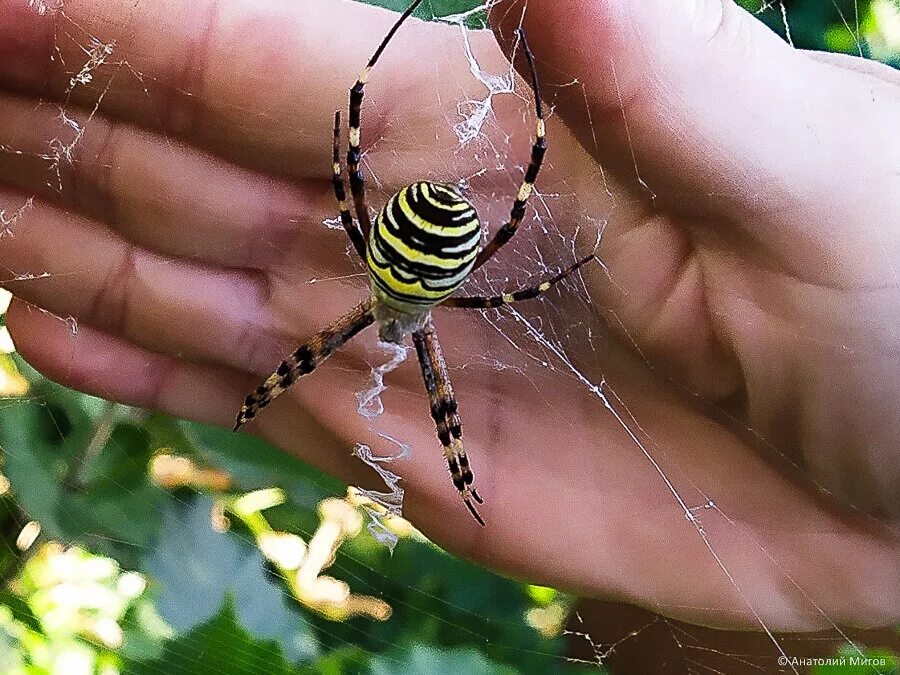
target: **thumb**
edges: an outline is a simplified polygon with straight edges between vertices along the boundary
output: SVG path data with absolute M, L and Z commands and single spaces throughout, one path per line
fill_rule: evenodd
M 511 55 L 516 45 L 516 30 L 521 24 L 537 59 L 545 96 L 595 159 L 618 175 L 626 185 L 644 185 L 671 210 L 688 215 L 718 215 L 745 220 L 791 201 L 798 192 L 815 199 L 834 189 L 836 168 L 846 171 L 848 128 L 864 165 L 869 162 L 878 135 L 863 131 L 856 99 L 845 85 L 861 77 L 795 50 L 731 0 L 641 0 L 502 0 L 493 6 L 489 19 L 502 47 Z M 863 100 L 874 98 L 865 82 Z M 894 88 L 882 79 L 873 87 Z

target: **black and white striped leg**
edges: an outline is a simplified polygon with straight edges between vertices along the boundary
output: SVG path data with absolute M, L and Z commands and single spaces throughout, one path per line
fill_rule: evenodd
M 366 261 L 366 244 L 363 236 L 353 220 L 346 200 L 347 196 L 340 161 L 340 126 L 341 118 L 340 111 L 336 111 L 334 118 L 333 147 L 333 176 L 332 180 L 335 196 L 339 205 L 341 223 L 359 256 Z
M 526 40 L 524 32 L 520 28 L 519 35 L 529 66 L 535 99 L 536 119 L 536 134 L 531 153 L 529 165 L 511 210 L 510 219 L 497 231 L 492 239 L 479 254 L 475 263 L 475 269 L 480 267 L 514 236 L 524 216 L 528 200 L 532 193 L 534 184 L 541 167 L 547 149 L 546 132 L 540 89 L 532 52 Z
M 429 399 L 432 417 L 435 423 L 438 437 L 443 449 L 453 483 L 470 512 L 479 524 L 486 525 L 472 502 L 484 503 L 473 484 L 474 477 L 463 445 L 461 423 L 457 410 L 458 406 L 454 396 L 445 360 L 433 325 L 429 322 L 425 327 L 412 334 Z
M 252 393 L 248 395 L 238 414 L 232 431 L 237 431 L 245 424 L 254 418 L 280 394 L 302 376 L 311 373 L 314 369 L 348 341 L 374 322 L 373 310 L 374 300 L 368 299 L 316 335 L 286 358 L 270 376 Z
M 540 284 L 517 291 L 496 296 L 474 296 L 452 297 L 444 301 L 441 306 L 456 308 L 481 309 L 497 308 L 509 304 L 538 297 L 589 262 L 593 260 L 600 261 L 594 254 L 577 262 Z
M 360 131 L 361 123 L 361 108 L 364 95 L 364 88 L 372 69 L 388 44 L 400 27 L 419 5 L 422 0 L 415 0 L 400 17 L 385 37 L 351 89 L 349 99 L 349 146 L 347 159 L 350 187 L 357 218 L 364 238 L 368 239 L 371 228 L 371 220 L 365 197 L 365 183 L 361 167 Z

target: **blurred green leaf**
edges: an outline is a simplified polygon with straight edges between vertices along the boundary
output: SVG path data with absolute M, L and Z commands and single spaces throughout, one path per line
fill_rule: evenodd
M 484 0 L 425 0 L 415 12 L 413 16 L 426 20 L 433 20 L 437 18 L 454 16 L 468 13 L 485 5 Z M 399 13 L 404 11 L 411 5 L 411 0 L 359 0 L 362 2 L 392 10 Z M 486 18 L 483 10 L 471 14 L 466 23 L 470 28 L 478 29 L 486 26 Z
M 226 595 L 232 598 L 231 603 L 237 623 L 258 637 L 277 641 L 286 657 L 295 662 L 309 660 L 318 654 L 318 643 L 312 630 L 299 609 L 292 611 L 286 604 L 294 602 L 283 588 L 269 579 L 264 569 L 264 561 L 252 541 L 242 539 L 231 532 L 222 533 L 212 530 L 210 514 L 213 504 L 207 497 L 197 496 L 168 512 L 159 539 L 146 563 L 146 572 L 156 582 L 156 597 L 158 610 L 163 619 L 180 633 L 191 630 L 212 617 L 218 612 Z
M 896 67 L 900 66 L 900 41 L 885 34 L 894 35 L 896 20 L 887 17 L 896 17 L 900 11 L 896 0 L 835 0 L 826 3 L 819 0 L 792 0 L 785 2 L 766 0 L 739 0 L 739 4 L 755 15 L 781 36 L 787 38 L 789 28 L 791 41 L 797 48 L 840 52 L 867 57 L 874 57 Z M 874 8 L 880 9 L 880 21 L 875 15 Z
M 824 32 L 823 37 L 825 46 L 829 51 L 836 52 L 851 53 L 856 50 L 857 44 L 854 34 L 850 32 L 843 25 L 834 25 L 827 28 Z
M 14 619 L 32 631 L 39 633 L 43 632 L 41 624 L 37 616 L 33 612 L 27 602 L 19 597 L 8 591 L 0 589 L 0 605 L 7 607 L 11 612 Z
M 86 458 L 85 454 L 97 429 L 98 421 L 110 406 L 101 400 L 71 391 L 40 378 L 29 367 L 22 370 L 33 383 L 30 398 L 0 407 L 0 443 L 5 459 L 4 471 L 11 482 L 19 503 L 28 516 L 41 523 L 43 535 L 68 543 L 82 543 L 97 552 L 110 555 L 127 567 L 137 567 L 160 525 L 169 495 L 148 481 L 146 469 L 152 450 L 148 435 L 132 424 L 117 423 L 95 457 Z M 84 482 L 73 488 L 71 478 L 80 467 Z
M 847 645 L 841 649 L 835 658 L 840 659 L 840 664 L 813 666 L 812 671 L 813 675 L 898 675 L 900 671 L 897 656 L 886 650 L 862 650 L 862 654 L 854 647 Z
M 15 576 L 24 557 L 24 553 L 18 549 L 15 543 L 23 527 L 27 520 L 11 493 L 8 492 L 0 498 L 0 579 L 11 579 Z M 2 464 L 0 464 L 0 472 L 2 472 Z
M 129 660 L 123 668 L 123 672 L 135 675 L 158 675 L 162 673 L 176 673 L 180 675 L 201 675 L 245 673 L 264 673 L 268 675 L 288 675 L 297 671 L 286 662 L 279 646 L 276 642 L 260 639 L 242 627 L 237 619 L 233 600 L 228 595 L 215 616 L 205 623 L 165 645 L 159 659 L 145 662 Z
M 132 605 L 122 619 L 123 643 L 120 653 L 123 658 L 135 661 L 146 661 L 160 658 L 164 654 L 166 642 L 176 636 L 176 632 L 159 614 L 154 604 L 145 598 L 141 598 Z
M 408 675 L 445 675 L 451 673 L 464 673 L 468 675 L 515 675 L 518 671 L 512 667 L 492 662 L 475 649 L 467 648 L 448 650 L 416 644 L 408 650 L 391 650 L 372 659 L 370 671 L 371 675 L 394 675 L 399 672 Z
M 509 664 L 526 672 L 546 672 L 559 667 L 565 644 L 564 639 L 546 639 L 524 621 L 524 614 L 535 606 L 524 584 L 502 577 L 484 568 L 449 555 L 430 543 L 411 539 L 402 539 L 392 554 L 382 546 L 372 545 L 372 537 L 360 536 L 346 543 L 338 552 L 333 573 L 351 583 L 355 592 L 377 594 L 393 607 L 393 615 L 388 622 L 374 624 L 355 621 L 329 626 L 328 632 L 320 637 L 324 648 L 335 647 L 349 642 L 378 653 L 402 636 L 445 648 L 475 646 L 493 660 Z
M 310 674 L 321 675 L 343 675 L 347 673 L 367 673 L 371 654 L 358 647 L 352 646 L 346 646 L 333 649 L 326 655 L 321 656 L 311 663 L 304 666 L 299 672 Z

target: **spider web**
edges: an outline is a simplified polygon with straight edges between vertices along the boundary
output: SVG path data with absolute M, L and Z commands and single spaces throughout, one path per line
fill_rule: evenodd
M 598 637 L 580 612 L 572 612 L 563 631 L 572 646 L 559 654 L 534 649 L 534 657 L 547 658 L 554 668 L 601 668 L 617 653 L 639 645 L 652 633 L 664 633 L 688 673 L 719 669 L 723 672 L 803 672 L 807 646 L 780 634 L 762 618 L 764 610 L 725 550 L 728 536 L 747 536 L 725 506 L 729 496 L 708 491 L 668 438 L 650 430 L 629 389 L 609 364 L 622 357 L 623 348 L 606 327 L 623 322 L 592 300 L 583 276 L 577 276 L 533 303 L 469 314 L 442 312 L 436 319 L 466 425 L 467 447 L 477 470 L 491 461 L 479 448 L 503 445 L 504 437 L 493 438 L 485 418 L 465 414 L 482 406 L 477 397 L 489 394 L 508 404 L 511 390 L 522 390 L 566 431 L 578 428 L 568 417 L 569 405 L 552 392 L 577 391 L 587 402 L 583 406 L 625 436 L 644 468 L 641 478 L 655 485 L 662 508 L 678 515 L 705 550 L 717 577 L 739 597 L 767 642 L 725 648 L 713 634 L 654 613 L 627 629 L 616 627 Z M 452 152 L 416 166 L 415 178 L 446 180 L 453 175 L 473 198 L 491 232 L 502 222 L 518 187 L 533 129 L 531 92 L 510 66 L 497 68 L 477 30 L 485 5 L 440 18 L 467 68 L 467 79 L 436 89 L 431 103 L 443 111 L 444 128 L 411 136 L 400 112 L 389 112 L 376 122 L 368 119 L 389 94 L 378 86 L 377 74 L 400 61 L 389 49 L 372 78 L 363 112 L 364 159 L 371 205 L 383 204 L 392 191 L 391 168 L 372 158 L 402 165 L 431 134 L 450 134 L 456 141 Z M 165 129 L 168 115 L 156 98 L 154 75 L 147 73 L 107 35 L 85 29 L 61 0 L 20 0 L 55 26 L 50 60 L 62 63 L 71 76 L 63 100 L 36 100 L 36 111 L 53 110 L 58 124 L 40 152 L 22 149 L 14 139 L 0 138 L 0 154 L 42 163 L 47 185 L 66 198 L 67 178 L 91 129 L 100 126 L 107 94 L 125 80 L 145 98 L 157 126 Z M 404 349 L 378 344 L 372 331 L 360 338 L 371 373 L 357 378 L 356 403 L 338 414 L 359 416 L 368 432 L 349 450 L 384 482 L 385 489 L 358 489 L 368 530 L 375 541 L 398 554 L 407 541 L 389 516 L 402 513 L 405 492 L 402 466 L 411 454 L 435 453 L 434 443 L 422 445 L 397 422 L 396 411 L 419 406 L 427 422 L 426 400 L 393 385 L 403 373 L 414 380 L 417 366 Z M 610 196 L 604 211 L 585 204 L 574 185 L 540 178 L 532 200 L 528 223 L 496 259 L 480 270 L 465 289 L 472 294 L 498 294 L 535 283 L 600 246 L 607 223 L 614 222 L 621 206 L 602 169 L 596 183 Z M 406 601 L 394 593 L 398 580 L 378 581 L 379 570 L 342 560 L 333 569 L 333 575 L 367 597 L 382 598 L 396 608 Z M 430 604 L 409 608 L 418 618 L 465 634 L 469 611 L 429 591 L 406 585 L 407 595 L 427 599 Z M 0 204 L 0 238 L 18 236 L 30 223 L 38 195 L 25 194 Z M 113 408 L 95 417 L 79 464 L 88 467 L 110 440 L 116 415 L 133 415 L 145 422 L 141 412 Z M 311 271 L 304 283 L 311 293 L 323 286 L 345 283 L 364 290 L 366 277 L 345 242 L 347 260 L 338 271 Z M 853 656 L 863 657 L 866 645 L 838 625 L 799 583 L 782 571 L 779 581 L 810 604 Z M 217 504 L 196 503 L 175 493 L 178 510 L 164 514 L 170 531 L 189 530 L 207 513 L 217 514 Z M 162 596 L 165 618 L 200 649 L 209 645 L 189 632 L 190 622 L 177 623 L 191 598 Z M 263 620 L 253 624 L 243 615 L 244 627 L 277 641 L 295 662 L 310 655 Z M 405 667 L 416 650 L 393 636 L 383 640 L 387 670 Z M 301 620 L 336 643 L 351 645 L 368 627 L 332 628 L 326 623 Z M 39 283 L 56 275 L 46 269 L 5 270 L 7 284 Z M 267 662 L 249 647 L 237 646 L 245 658 L 232 671 L 258 672 Z M 781 571 L 782 555 L 758 543 L 758 563 Z M 122 23 L 109 33 L 128 33 L 130 22 L 145 0 L 136 0 L 122 8 Z M 863 55 L 859 12 L 844 14 L 845 26 Z M 303 522 L 297 528 L 310 548 L 326 528 Z M 782 21 L 787 41 L 792 40 L 789 8 L 778 1 L 771 6 Z M 343 236 L 338 220 L 330 218 L 322 222 L 322 232 L 339 242 Z M 52 405 L 34 396 L 5 402 L 4 407 Z M 171 443 L 149 424 L 140 429 L 157 447 Z M 786 461 L 788 455 L 752 428 L 745 430 Z M 236 532 L 244 542 L 262 546 L 249 524 Z M 90 87 L 91 105 L 71 103 L 73 92 Z M 298 118 L 282 123 L 284 134 L 305 134 Z M 468 631 L 476 648 L 491 644 L 492 636 Z M 635 159 L 635 183 L 653 195 Z M 251 101 L 239 109 L 272 125 L 266 113 L 254 113 Z M 182 552 L 217 543 L 180 541 Z M 78 334 L 76 317 L 54 317 Z M 149 569 L 166 575 L 166 561 L 158 557 Z M 309 585 L 305 598 L 312 604 L 323 589 Z M 259 559 L 237 562 L 262 575 Z M 555 91 L 545 92 L 552 126 Z M 503 485 L 495 482 L 490 499 L 503 500 Z M 173 153 L 178 142 L 173 132 L 162 138 Z M 601 269 L 613 286 L 620 283 L 614 270 Z M 243 602 L 240 582 L 232 590 L 237 607 Z M 522 655 L 534 647 L 500 644 Z M 542 625 L 537 614 L 522 618 L 522 624 Z M 237 517 L 221 512 L 211 525 Z M 499 119 L 521 120 L 519 128 L 511 128 Z M 567 88 L 582 90 L 582 83 L 573 77 Z M 240 476 L 239 461 L 224 470 Z M 341 497 L 329 483 L 322 492 Z M 493 409 L 501 416 L 505 408 L 494 400 Z M 246 510 L 248 524 L 260 511 Z M 6 444 L 3 450 L 11 457 L 18 451 Z M 475 382 L 497 382 L 495 390 Z M 98 527 L 97 540 L 110 536 Z M 539 467 L 529 467 L 539 481 Z

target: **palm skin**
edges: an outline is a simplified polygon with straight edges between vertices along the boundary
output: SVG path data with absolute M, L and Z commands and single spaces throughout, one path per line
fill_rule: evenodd
M 611 338 L 561 341 L 577 374 L 549 353 L 546 368 L 525 353 L 539 351 L 518 322 L 504 321 L 505 338 L 480 314 L 438 309 L 435 318 L 450 365 L 487 528 L 471 521 L 448 479 L 413 359 L 389 376 L 384 415 L 374 424 L 353 412 L 371 366 L 385 361 L 370 330 L 267 409 L 254 428 L 272 443 L 350 482 L 375 485 L 371 472 L 348 452 L 354 442 L 377 442 L 374 429 L 412 444 L 413 456 L 396 464 L 407 491 L 405 515 L 447 549 L 529 580 L 643 604 L 669 615 L 717 626 L 803 630 L 844 623 L 878 625 L 900 618 L 900 479 L 897 354 L 900 241 L 896 218 L 900 150 L 888 132 L 900 106 L 895 73 L 867 64 L 793 52 L 730 5 L 676 10 L 663 3 L 530 0 L 524 21 L 554 113 L 547 126 L 550 150 L 537 187 L 542 194 L 577 195 L 553 220 L 583 248 L 595 241 L 589 223 L 609 220 L 598 252 L 609 270 L 591 269 L 543 302 L 519 307 L 525 317 L 563 317 Z M 7 319 L 19 350 L 35 367 L 64 384 L 114 399 L 229 427 L 244 395 L 288 352 L 364 297 L 368 286 L 342 232 L 321 226 L 337 213 L 329 183 L 330 123 L 359 70 L 396 15 L 362 5 L 308 0 L 301 18 L 295 8 L 232 2 L 203 14 L 196 3 L 138 4 L 99 0 L 67 8 L 67 18 L 110 41 L 142 80 L 125 67 L 74 90 L 67 114 L 83 121 L 104 93 L 57 191 L 47 187 L 46 140 L 60 134 L 58 110 L 34 100 L 60 101 L 71 76 L 47 58 L 54 22 L 10 0 L 0 6 L 18 28 L 0 68 L 2 141 L 25 155 L 0 154 L 0 208 L 14 207 L 35 193 L 35 204 L 0 248 L 8 279 L 27 271 L 49 271 L 48 278 L 6 284 L 17 296 Z M 479 173 L 484 158 L 460 149 L 451 129 L 459 101 L 481 96 L 455 28 L 409 22 L 371 77 L 362 119 L 372 206 L 419 177 L 449 181 Z M 494 170 L 470 182 L 482 218 L 496 228 L 507 213 L 529 151 L 532 115 L 526 98 L 498 97 L 486 139 L 510 155 L 507 175 Z M 515 242 L 486 266 L 493 280 L 528 267 L 514 252 L 546 250 L 545 260 L 570 262 L 527 221 Z M 522 7 L 500 2 L 490 16 L 500 43 L 509 54 Z M 482 69 L 503 73 L 507 63 L 492 34 L 470 35 Z M 34 306 L 79 320 L 79 334 Z M 802 94 L 784 83 L 792 77 L 805 84 Z M 76 44 L 59 45 L 77 63 Z M 639 27 L 640 45 L 624 26 Z

